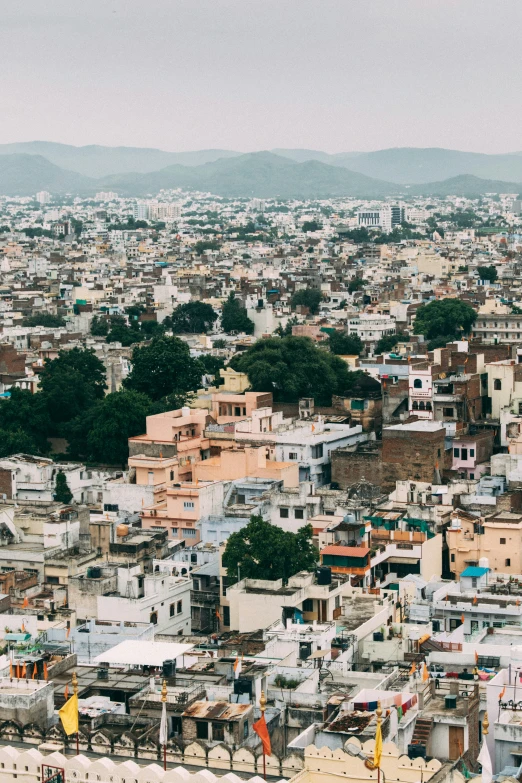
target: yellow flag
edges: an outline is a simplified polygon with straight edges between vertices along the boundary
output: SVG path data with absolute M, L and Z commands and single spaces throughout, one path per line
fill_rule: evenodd
M 382 733 L 380 721 L 378 721 L 375 738 L 375 747 L 373 760 L 373 764 L 375 768 L 380 767 L 382 751 Z
M 59 711 L 59 715 L 66 735 L 70 735 L 78 732 L 79 727 L 78 706 L 78 698 L 77 694 L 74 694 Z

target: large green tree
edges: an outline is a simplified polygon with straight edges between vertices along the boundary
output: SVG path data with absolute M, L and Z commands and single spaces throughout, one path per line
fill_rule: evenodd
M 458 299 L 446 298 L 447 299 L 436 300 L 420 307 L 417 312 L 414 324 L 414 333 L 423 335 L 428 340 L 444 336 L 450 339 L 457 339 L 468 334 L 476 319 L 478 313 L 468 304 Z
M 0 429 L 5 434 L 0 439 L 1 456 L 5 456 L 9 453 L 22 452 L 43 454 L 49 450 L 49 444 L 47 440 L 51 425 L 45 398 L 40 394 L 33 394 L 27 390 L 12 388 L 9 399 L 3 400 L 0 404 Z M 7 439 L 5 433 L 11 432 L 13 436 Z M 24 440 L 23 433 L 27 436 Z M 15 450 L 9 451 L 12 447 Z
M 206 333 L 211 330 L 213 325 L 217 318 L 217 314 L 214 310 L 211 305 L 199 301 L 195 301 L 179 305 L 173 312 L 171 319 L 171 326 L 172 330 L 175 334 L 188 333 Z
M 241 578 L 272 580 L 282 579 L 286 582 L 289 578 L 300 571 L 311 571 L 317 566 L 318 552 L 312 543 L 312 526 L 307 525 L 299 529 L 295 535 L 265 521 L 259 516 L 252 516 L 249 523 L 241 530 L 230 535 L 223 555 L 222 562 L 227 571 L 230 582 L 237 582 L 238 570 Z
M 66 322 L 64 318 L 60 316 L 45 312 L 24 318 L 23 321 L 23 325 L 32 327 L 39 326 L 51 328 L 57 328 L 65 326 Z
M 135 347 L 132 354 L 132 371 L 124 382 L 124 386 L 129 389 L 146 394 L 153 400 L 160 400 L 166 396 L 174 394 L 186 399 L 189 393 L 198 389 L 201 384 L 201 366 L 197 360 L 191 357 L 188 345 L 177 337 L 162 336 L 154 338 L 149 345 Z
M 310 311 L 310 313 L 315 314 L 318 312 L 322 297 L 321 291 L 317 289 L 308 288 L 306 289 L 299 290 L 294 293 L 291 300 L 291 305 L 294 310 L 297 305 L 301 305 L 307 307 Z
M 106 389 L 104 364 L 96 357 L 93 351 L 75 348 L 65 351 L 61 351 L 55 360 L 46 360 L 40 376 L 40 393 L 45 401 L 53 430 L 55 434 L 62 424 L 68 422 L 89 409 L 98 400 L 103 398 Z
M 331 353 L 339 355 L 359 355 L 363 350 L 364 346 L 362 341 L 358 335 L 349 334 L 337 331 L 335 331 L 329 335 L 329 346 Z
M 493 264 L 488 266 L 483 266 L 478 268 L 480 280 L 487 281 L 493 283 L 497 280 L 498 274 L 496 267 Z
M 241 304 L 240 300 L 236 298 L 232 291 L 222 308 L 222 314 L 221 325 L 223 330 L 227 333 L 235 332 L 249 334 L 253 334 L 254 330 L 254 324 L 248 316 L 246 308 Z
M 152 404 L 150 398 L 144 394 L 131 390 L 123 389 L 105 397 L 90 409 L 85 416 L 79 417 L 70 423 L 67 433 L 70 451 L 75 457 L 112 465 L 125 465 L 128 459 L 128 438 L 143 433 L 146 428 L 146 416 L 152 412 Z
M 317 405 L 331 405 L 332 394 L 342 394 L 349 386 L 349 372 L 346 362 L 334 355 L 317 347 L 310 339 L 305 337 L 288 336 L 283 338 L 273 337 L 259 340 L 248 350 L 233 358 L 230 364 L 235 370 L 247 373 L 252 388 L 258 391 L 273 392 L 275 402 L 296 402 L 302 397 L 314 397 Z
M 8 457 L 14 454 L 21 453 L 33 455 L 40 453 L 39 445 L 29 432 L 21 428 L 15 429 L 0 429 L 0 458 Z

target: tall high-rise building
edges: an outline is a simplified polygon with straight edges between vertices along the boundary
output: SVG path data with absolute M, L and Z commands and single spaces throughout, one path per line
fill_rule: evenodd
M 49 203 L 51 199 L 51 195 L 49 192 L 45 191 L 41 191 L 36 194 L 36 201 L 42 205 L 48 204 Z

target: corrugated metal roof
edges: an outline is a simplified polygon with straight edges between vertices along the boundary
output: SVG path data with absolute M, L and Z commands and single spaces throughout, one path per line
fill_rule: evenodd
M 184 711 L 183 716 L 200 719 L 204 719 L 235 720 L 241 717 L 252 708 L 250 704 L 241 704 L 225 702 L 218 702 L 196 701 Z

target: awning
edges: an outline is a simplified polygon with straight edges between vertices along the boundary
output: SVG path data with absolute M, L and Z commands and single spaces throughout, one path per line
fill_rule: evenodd
M 307 660 L 318 659 L 326 657 L 327 655 L 331 653 L 331 649 L 327 649 L 329 650 L 317 650 L 313 652 L 310 656 L 308 656 Z
M 96 657 L 93 662 L 98 665 L 105 664 L 116 666 L 148 666 L 161 667 L 165 661 L 176 659 L 180 656 L 194 649 L 194 645 L 177 643 L 133 640 L 126 640 Z

